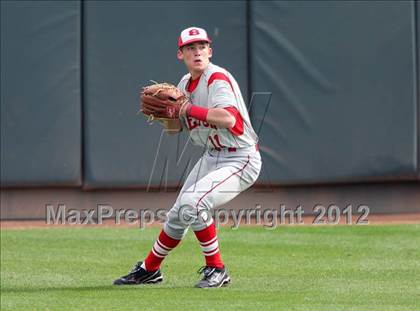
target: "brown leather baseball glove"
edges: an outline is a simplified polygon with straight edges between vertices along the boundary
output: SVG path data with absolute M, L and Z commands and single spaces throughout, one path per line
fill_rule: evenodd
M 157 83 L 144 87 L 141 93 L 141 107 L 140 111 L 147 117 L 149 122 L 156 120 L 160 121 L 163 125 L 166 131 L 170 133 L 176 133 L 182 130 L 182 127 L 179 118 L 179 114 L 182 107 L 189 102 L 189 100 L 182 91 L 177 88 L 176 86 L 169 83 Z

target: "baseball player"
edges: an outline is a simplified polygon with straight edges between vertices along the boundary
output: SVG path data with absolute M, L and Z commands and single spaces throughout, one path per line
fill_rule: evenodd
M 188 132 L 193 143 L 205 148 L 204 154 L 198 161 L 188 176 L 173 206 L 168 213 L 164 226 L 147 257 L 142 261 L 138 262 L 130 273 L 114 281 L 114 285 L 143 284 L 156 283 L 163 280 L 160 267 L 163 260 L 180 242 L 189 228 L 193 230 L 205 258 L 205 266 L 198 271 L 204 275 L 195 287 L 201 288 L 220 287 L 229 283 L 230 279 L 221 256 L 215 225 L 210 212 L 215 208 L 230 201 L 240 193 L 250 187 L 257 180 L 261 167 L 261 159 L 258 147 L 258 138 L 251 125 L 249 116 L 239 87 L 236 81 L 228 71 L 210 62 L 212 55 L 211 41 L 205 30 L 197 27 L 191 27 L 182 31 L 178 40 L 177 58 L 184 62 L 189 72 L 179 81 L 178 88 L 190 99 L 179 109 L 179 117 L 183 126 Z

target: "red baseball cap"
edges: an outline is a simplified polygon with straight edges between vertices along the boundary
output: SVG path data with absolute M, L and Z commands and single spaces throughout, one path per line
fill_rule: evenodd
M 203 41 L 210 43 L 211 43 L 211 41 L 207 34 L 207 33 L 204 29 L 196 27 L 190 27 L 182 31 L 178 39 L 178 47 L 180 48 L 183 46 L 194 42 Z

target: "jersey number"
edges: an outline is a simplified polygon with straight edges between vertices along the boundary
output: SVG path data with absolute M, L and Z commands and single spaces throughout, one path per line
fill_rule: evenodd
M 209 136 L 209 139 L 215 150 L 216 149 L 217 151 L 221 151 L 224 147 L 221 143 L 218 135 L 216 134 L 212 136 Z

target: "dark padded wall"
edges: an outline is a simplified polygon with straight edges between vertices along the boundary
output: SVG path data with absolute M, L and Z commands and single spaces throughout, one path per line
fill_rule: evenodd
M 183 29 L 192 25 L 205 28 L 213 40 L 214 55 L 213 62 L 230 70 L 240 84 L 245 96 L 247 91 L 246 40 L 246 3 L 233 1 L 223 2 L 178 2 L 90 1 L 84 3 L 84 89 L 85 167 L 85 188 L 146 186 L 149 180 L 161 134 L 159 125 L 147 125 L 143 116 L 136 116 L 139 105 L 138 86 L 149 84 L 148 80 L 169 81 L 177 84 L 182 75 L 186 73 L 185 66 L 176 59 L 177 41 L 178 35 Z M 164 139 L 160 146 L 159 158 L 168 155 L 171 159 L 169 167 L 173 168 L 176 155 L 176 142 Z M 159 160 L 160 166 L 155 169 L 151 182 L 154 186 L 160 183 L 164 161 Z M 182 165 L 180 169 L 169 169 L 167 177 L 169 184 L 176 184 L 181 176 L 174 171 L 182 170 Z M 188 148 L 185 160 L 195 153 Z M 162 16 L 162 21 L 156 21 L 156 16 Z
M 417 168 L 417 134 L 415 62 L 414 2 L 404 1 L 361 2 L 351 1 L 281 1 L 277 2 L 253 1 L 251 5 L 251 63 L 252 90 L 272 92 L 272 99 L 260 133 L 265 172 L 259 181 L 279 183 L 301 183 L 398 179 L 415 177 Z M 265 107 L 262 100 L 254 105 L 254 123 L 260 123 Z
M 77 186 L 81 184 L 81 122 L 80 83 L 80 1 L 1 1 L 1 178 L 2 186 L 25 186 L 66 185 Z
M 79 1 L 1 1 L 1 186 L 81 186 L 82 174 L 85 188 L 120 187 L 142 187 L 162 184 L 177 185 L 188 167 L 192 166 L 201 150 L 188 147 L 182 154 L 186 139 L 185 133 L 174 140 L 161 133 L 159 125 L 147 125 L 143 117 L 137 115 L 139 87 L 148 83 L 149 79 L 177 82 L 187 69 L 175 58 L 177 37 L 183 28 L 194 25 L 206 28 L 213 40 L 214 55 L 213 62 L 230 70 L 237 79 L 246 98 L 248 90 L 254 92 L 252 117 L 255 128 L 260 130 L 264 166 L 259 182 L 280 184 L 409 179 L 420 176 L 418 146 L 419 95 L 418 76 L 420 71 L 418 42 L 420 7 L 413 1 L 277 1 L 253 1 L 248 4 L 244 1 L 208 2 L 85 1 L 82 9 Z M 83 76 L 84 98 L 81 104 L 81 76 Z M 84 170 L 81 173 L 81 156 L 83 148 Z M 247 26 L 252 40 L 247 42 Z M 158 24 L 155 16 L 163 16 Z M 248 77 L 253 84 L 248 88 Z M 182 160 L 176 164 L 181 152 Z
M 417 96 L 417 152 L 417 179 L 420 179 L 420 19 L 420 6 L 418 0 L 415 3 L 416 10 L 414 13 L 415 17 L 416 35 L 415 39 L 416 55 L 417 66 L 416 70 L 417 76 L 416 74 Z

